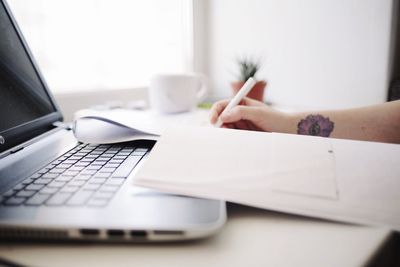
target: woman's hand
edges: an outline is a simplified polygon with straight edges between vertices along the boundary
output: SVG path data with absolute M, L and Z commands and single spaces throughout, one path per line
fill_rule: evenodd
M 210 116 L 210 120 L 213 125 L 217 122 L 219 116 L 223 123 L 222 127 L 229 128 L 246 130 L 269 131 L 273 131 L 274 127 L 274 124 L 276 124 L 279 117 L 283 117 L 285 114 L 272 109 L 265 104 L 261 102 L 248 98 L 244 98 L 237 106 L 226 112 L 223 112 L 225 108 L 228 104 L 230 100 L 228 99 L 220 101 L 214 104 L 211 109 Z

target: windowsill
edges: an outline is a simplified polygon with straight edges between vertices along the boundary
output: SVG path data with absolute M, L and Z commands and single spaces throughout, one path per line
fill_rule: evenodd
M 140 100 L 147 100 L 147 87 L 140 87 L 136 88 L 126 89 L 104 90 L 88 90 L 77 92 L 71 92 L 55 93 L 53 94 L 64 116 L 64 121 L 72 121 L 74 113 L 78 110 L 104 104 L 116 103 L 122 106 L 125 106 L 129 104 L 129 102 Z

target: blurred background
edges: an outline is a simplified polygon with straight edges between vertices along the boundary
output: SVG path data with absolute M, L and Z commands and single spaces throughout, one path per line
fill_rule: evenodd
M 146 99 L 150 77 L 157 73 L 201 72 L 208 76 L 211 90 L 207 101 L 213 101 L 231 96 L 230 83 L 236 80 L 239 70 L 237 58 L 249 57 L 260 62 L 261 68 L 256 77 L 267 82 L 264 100 L 273 105 L 291 110 L 345 108 L 385 102 L 399 94 L 397 80 L 400 76 L 398 53 L 398 0 L 239 0 L 116 0 L 112 1 L 98 0 L 34 0 L 8 0 L 11 7 L 51 90 L 55 95 L 67 120 L 71 120 L 74 112 L 82 108 L 112 101 L 124 104 L 128 101 Z

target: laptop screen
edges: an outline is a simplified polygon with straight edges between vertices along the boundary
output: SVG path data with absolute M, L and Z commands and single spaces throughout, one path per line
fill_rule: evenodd
M 39 120 L 44 117 L 57 111 L 48 93 L 37 72 L 29 54 L 20 37 L 15 26 L 12 21 L 3 2 L 0 5 L 0 145 L 0 152 L 6 147 L 4 143 L 11 140 L 6 140 L 7 132 L 9 136 L 11 131 L 19 127 Z

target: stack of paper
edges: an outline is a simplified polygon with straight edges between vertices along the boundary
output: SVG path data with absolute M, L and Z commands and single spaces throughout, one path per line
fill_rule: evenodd
M 389 226 L 400 231 L 400 167 L 396 161 L 400 156 L 400 146 L 396 145 L 333 139 L 317 137 L 221 129 L 206 127 L 175 127 L 166 130 L 151 152 L 148 160 L 136 175 L 135 183 L 167 192 L 202 197 L 219 199 L 268 209 L 348 222 Z

